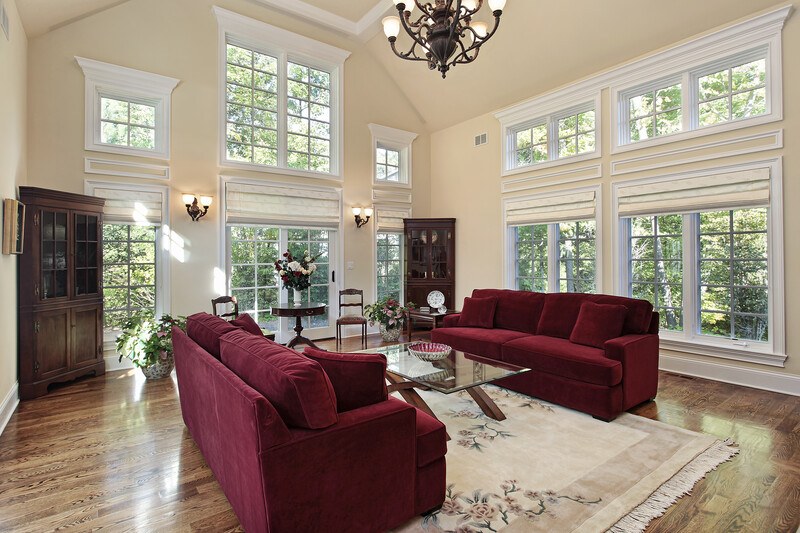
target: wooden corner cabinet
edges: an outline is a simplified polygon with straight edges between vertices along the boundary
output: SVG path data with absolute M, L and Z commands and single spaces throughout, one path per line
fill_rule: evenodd
M 442 292 L 445 298 L 445 307 L 453 310 L 455 293 L 455 218 L 410 218 L 404 220 L 406 260 L 405 281 L 405 302 L 413 302 L 419 306 L 427 306 L 427 297 L 430 292 L 436 290 Z
M 102 293 L 102 227 L 104 199 L 89 196 L 31 187 L 20 187 L 20 201 L 26 205 L 24 253 L 19 256 L 18 291 L 19 311 L 18 332 L 19 399 L 30 399 L 46 394 L 49 385 L 89 374 L 102 375 L 105 371 L 102 347 L 103 302 Z

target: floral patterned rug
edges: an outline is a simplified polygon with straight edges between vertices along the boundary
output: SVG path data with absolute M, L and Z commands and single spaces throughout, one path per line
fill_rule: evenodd
M 599 531 L 628 532 L 643 531 L 650 521 L 661 514 L 708 472 L 738 453 L 731 443 L 633 415 L 624 414 L 609 424 L 584 414 L 493 386 L 483 387 L 508 418 L 502 422 L 486 417 L 465 391 L 450 396 L 428 391 L 420 393 L 447 428 L 452 440 L 448 442 L 446 500 L 439 511 L 410 521 L 397 532 L 540 532 Z

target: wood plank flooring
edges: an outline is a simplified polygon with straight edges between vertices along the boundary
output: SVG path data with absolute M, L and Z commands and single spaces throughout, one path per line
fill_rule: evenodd
M 138 371 L 112 372 L 98 378 L 89 378 L 58 388 L 43 398 L 22 402 L 0 438 L 0 531 L 37 533 L 60 530 L 83 531 L 206 531 L 213 532 L 242 531 L 234 514 L 181 420 L 175 378 L 147 383 Z M 633 413 L 684 428 L 734 440 L 740 445 L 740 454 L 734 461 L 724 464 L 698 483 L 695 489 L 649 526 L 647 532 L 795 532 L 800 524 L 800 398 L 662 372 L 657 401 L 639 406 Z M 359 349 L 358 339 L 347 339 L 343 350 Z M 370 347 L 381 344 L 378 336 L 369 337 Z M 324 348 L 334 349 L 333 340 L 318 343 Z

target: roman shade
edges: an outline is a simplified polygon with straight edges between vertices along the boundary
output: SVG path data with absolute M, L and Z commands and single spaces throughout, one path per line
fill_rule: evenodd
M 411 208 L 391 207 L 385 207 L 375 206 L 375 212 L 377 231 L 382 232 L 404 232 L 404 227 L 403 219 L 411 217 Z
M 225 187 L 226 211 L 226 221 L 230 223 L 247 224 L 263 224 L 268 223 L 283 224 L 300 223 L 304 226 L 338 226 L 341 218 L 341 189 L 330 187 L 301 187 L 289 184 L 269 183 L 259 184 L 236 182 L 226 182 Z
M 128 223 L 158 225 L 162 224 L 162 215 L 164 199 L 164 194 L 158 191 L 112 187 L 97 184 L 92 187 L 91 194 L 106 199 L 104 210 L 104 221 L 110 223 Z
M 760 168 L 677 179 L 645 184 L 617 185 L 618 211 L 620 216 L 650 215 L 665 213 L 686 213 L 725 208 L 769 206 L 770 197 L 770 172 L 768 168 Z
M 551 223 L 595 218 L 596 209 L 596 192 L 592 190 L 554 195 L 507 199 L 505 206 L 505 216 L 507 225 L 519 225 Z

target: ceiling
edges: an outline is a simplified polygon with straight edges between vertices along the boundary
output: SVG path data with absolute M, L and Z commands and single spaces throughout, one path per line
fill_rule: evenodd
M 577 0 L 508 0 L 498 32 L 482 49 L 475 63 L 453 67 L 445 80 L 421 63 L 401 60 L 393 55 L 379 27 L 381 15 L 394 9 L 390 0 L 252 0 L 267 7 L 274 7 L 309 18 L 329 28 L 336 27 L 352 36 L 357 46 L 365 46 L 412 103 L 430 131 L 436 131 L 543 93 L 696 35 L 764 10 L 785 5 L 786 0 Z M 16 0 L 29 39 L 130 0 Z M 411 42 L 400 35 L 398 46 Z M 337 22 L 331 26 L 330 16 L 319 9 L 329 12 Z

